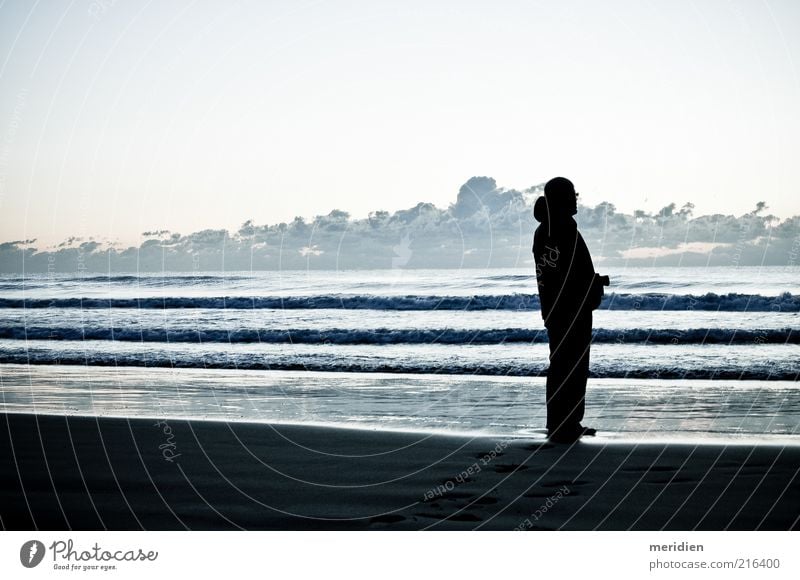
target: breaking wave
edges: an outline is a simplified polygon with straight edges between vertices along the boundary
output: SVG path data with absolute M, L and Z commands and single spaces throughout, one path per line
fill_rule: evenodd
M 408 295 L 398 296 L 351 295 L 328 294 L 308 296 L 231 296 L 213 297 L 179 296 L 132 298 L 0 298 L 0 308 L 136 308 L 157 309 L 180 308 L 233 309 L 329 309 L 414 310 L 456 310 L 467 311 L 490 310 L 538 310 L 540 306 L 537 294 L 480 295 L 468 296 Z M 657 293 L 637 294 L 621 294 L 611 293 L 602 300 L 601 309 L 616 310 L 653 310 L 684 311 L 689 310 L 751 312 L 800 312 L 800 295 L 785 293 L 776 296 L 730 293 L 726 294 L 678 295 Z
M 33 340 L 103 340 L 145 342 L 242 343 L 286 343 L 354 345 L 359 344 L 443 344 L 454 345 L 520 343 L 548 343 L 547 333 L 542 329 L 513 328 L 477 329 L 395 329 L 380 328 L 372 329 L 257 329 L 185 328 L 87 327 L 9 326 L 0 328 L 0 339 Z M 800 332 L 796 329 L 736 329 L 714 328 L 670 329 L 599 329 L 593 331 L 593 343 L 666 344 L 800 344 Z

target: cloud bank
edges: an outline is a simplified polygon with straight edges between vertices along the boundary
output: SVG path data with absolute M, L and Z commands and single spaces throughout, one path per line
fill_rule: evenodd
M 235 232 L 221 229 L 182 234 L 165 230 L 143 233 L 144 241 L 137 247 L 117 247 L 94 240 L 73 237 L 51 249 L 37 249 L 36 240 L 17 240 L 0 243 L 0 273 L 219 271 L 300 269 L 468 268 L 532 266 L 533 203 L 544 187 L 540 184 L 523 191 L 501 188 L 491 177 L 472 177 L 460 188 L 455 202 L 445 209 L 426 203 L 392 213 L 377 210 L 364 219 L 352 219 L 347 212 L 337 209 L 308 221 L 300 216 L 288 223 L 260 225 L 248 220 Z M 797 265 L 800 252 L 800 215 L 783 220 L 769 214 L 765 202 L 756 203 L 752 211 L 740 216 L 722 214 L 694 216 L 692 203 L 672 203 L 653 214 L 638 210 L 632 214 L 618 213 L 612 203 L 603 202 L 593 207 L 580 206 L 576 219 L 596 262 L 605 265 L 652 266 L 694 266 Z

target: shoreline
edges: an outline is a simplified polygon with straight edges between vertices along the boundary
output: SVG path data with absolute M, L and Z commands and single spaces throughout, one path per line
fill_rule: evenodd
M 592 441 L 556 446 L 542 439 L 405 432 L 258 423 L 0 413 L 1 517 L 3 529 L 177 529 L 266 529 L 273 530 L 340 529 L 654 530 L 797 529 L 800 516 L 800 447 L 736 442 L 724 445 L 669 442 Z
M 374 425 L 345 424 L 332 422 L 255 420 L 248 418 L 199 417 L 176 415 L 139 415 L 133 416 L 110 414 L 100 415 L 80 412 L 70 413 L 60 413 L 52 411 L 37 412 L 8 410 L 0 410 L 0 415 L 17 415 L 48 418 L 76 418 L 92 420 L 151 421 L 234 424 L 258 427 L 329 429 L 335 431 L 345 431 L 394 434 L 424 437 L 430 436 L 466 439 L 506 440 L 533 443 L 547 443 L 546 429 L 542 428 L 532 433 L 509 433 L 445 429 L 425 429 L 397 428 Z M 690 431 L 677 435 L 670 435 L 665 432 L 651 432 L 641 431 L 615 432 L 599 430 L 597 435 L 583 438 L 581 442 L 588 445 L 628 445 L 633 446 L 654 444 L 719 447 L 738 446 L 756 447 L 761 446 L 800 447 L 800 432 L 796 435 L 782 434 L 740 435 L 718 432 L 700 434 L 693 438 Z
M 212 420 L 389 431 L 500 437 L 504 436 L 545 438 L 545 379 L 521 379 L 517 377 L 458 377 L 437 375 L 346 373 L 317 373 L 309 371 L 240 371 L 113 367 L 0 365 L 4 396 L 0 412 L 116 417 L 171 418 L 186 420 Z M 797 419 L 800 409 L 796 382 L 601 379 L 588 382 L 586 421 L 600 432 L 597 439 L 634 442 L 733 443 L 767 443 L 790 445 L 800 439 Z
M 171 370 L 179 369 L 228 371 L 232 370 L 333 373 L 357 373 L 381 375 L 430 375 L 460 377 L 470 376 L 485 377 L 545 378 L 547 365 L 521 369 L 501 367 L 493 370 L 476 361 L 472 366 L 450 367 L 441 372 L 441 366 L 433 363 L 401 365 L 383 362 L 367 367 L 340 369 L 330 363 L 298 362 L 247 363 L 240 360 L 231 362 L 195 362 L 179 365 L 166 353 L 156 357 L 151 355 L 149 359 L 136 358 L 140 353 L 127 354 L 119 353 L 112 359 L 95 359 L 87 366 L 86 354 L 65 356 L 44 352 L 39 356 L 31 356 L 30 343 L 41 343 L 46 345 L 72 342 L 86 345 L 106 343 L 116 346 L 120 344 L 173 346 L 196 344 L 175 342 L 145 343 L 95 340 L 53 341 L 37 339 L 27 341 L 26 351 L 0 354 L 0 365 L 30 366 L 45 367 L 52 366 L 112 368 L 164 369 Z M 589 380 L 610 379 L 659 380 L 687 380 L 721 382 L 728 381 L 742 381 L 776 383 L 784 382 L 793 383 L 798 382 L 798 372 L 794 369 L 783 371 L 770 370 L 765 372 L 739 369 L 717 369 L 697 368 L 676 373 L 668 368 L 652 368 L 627 369 L 623 372 L 590 370 Z M 741 344 L 728 345 L 713 343 L 704 346 L 711 348 L 739 348 Z M 768 344 L 769 347 L 783 348 L 796 346 L 792 344 Z M 596 348 L 614 348 L 614 343 L 599 343 Z M 278 343 L 263 343 L 264 347 L 279 347 L 287 345 Z M 201 345 L 214 348 L 225 344 L 208 342 Z M 299 343 L 289 346 L 296 347 L 314 346 L 309 344 Z M 546 348 L 544 342 L 531 346 L 542 349 Z M 455 346 L 441 343 L 435 346 L 445 348 Z M 241 343 L 244 348 L 259 343 Z M 395 347 L 399 344 L 369 346 Z M 516 347 L 522 347 L 524 343 L 511 343 Z M 657 344 L 652 347 L 667 347 L 662 344 Z M 337 347 L 346 347 L 352 345 L 333 345 Z M 9 342 L 14 339 L 1 339 Z

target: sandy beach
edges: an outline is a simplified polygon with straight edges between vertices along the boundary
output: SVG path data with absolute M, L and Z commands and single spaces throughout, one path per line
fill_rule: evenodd
M 114 529 L 118 530 L 243 529 L 293 530 L 297 529 L 508 530 L 724 530 L 784 530 L 797 528 L 800 514 L 800 447 L 765 444 L 705 444 L 605 441 L 600 438 L 567 447 L 534 440 L 419 434 L 320 427 L 198 421 L 101 418 L 3 413 L 0 428 L 0 516 L 3 529 Z

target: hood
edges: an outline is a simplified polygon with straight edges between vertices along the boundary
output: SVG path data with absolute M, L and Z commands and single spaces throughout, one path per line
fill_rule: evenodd
M 533 212 L 535 219 L 547 227 L 548 235 L 553 232 L 564 231 L 574 229 L 578 226 L 572 216 L 555 213 L 551 213 L 547 200 L 544 196 L 539 196 L 535 202 Z
M 546 198 L 543 196 L 541 196 L 536 199 L 534 206 L 533 214 L 535 219 L 542 223 L 549 221 L 549 212 Z

